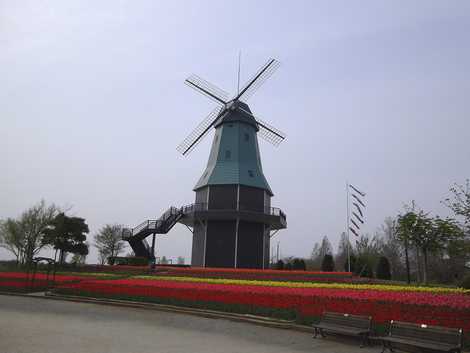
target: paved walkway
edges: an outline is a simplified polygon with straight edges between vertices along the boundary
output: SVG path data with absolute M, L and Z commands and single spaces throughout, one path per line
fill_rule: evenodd
M 320 353 L 363 353 L 380 352 L 380 347 L 360 348 L 358 341 L 335 338 L 313 340 L 310 334 L 288 330 L 276 329 L 225 320 L 209 319 L 188 315 L 141 309 L 116 307 L 84 303 L 79 303 L 23 297 L 0 295 L 0 352 L 5 353 L 83 353 L 141 353 L 165 353 L 182 352 L 201 353 L 234 352 L 267 353 L 311 352 Z

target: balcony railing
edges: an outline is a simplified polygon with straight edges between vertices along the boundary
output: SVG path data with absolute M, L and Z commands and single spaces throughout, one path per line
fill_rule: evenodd
M 195 212 L 212 210 L 217 211 L 229 211 L 227 210 L 236 211 L 245 211 L 258 213 L 262 213 L 267 215 L 278 216 L 285 220 L 286 216 L 284 212 L 279 208 L 273 207 L 266 207 L 262 210 L 258 209 L 253 209 L 253 207 L 248 207 L 240 204 L 238 209 L 236 208 L 208 208 L 208 203 L 193 203 L 195 204 L 190 204 L 182 207 L 181 209 L 184 214 Z

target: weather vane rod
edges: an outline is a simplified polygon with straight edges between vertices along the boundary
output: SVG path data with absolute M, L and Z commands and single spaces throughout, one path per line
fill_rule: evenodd
M 237 95 L 239 95 L 240 83 L 240 79 L 241 63 L 241 50 L 239 51 L 238 62 L 238 76 L 237 91 Z

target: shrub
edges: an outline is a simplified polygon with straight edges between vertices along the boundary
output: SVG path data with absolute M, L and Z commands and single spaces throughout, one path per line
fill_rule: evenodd
M 361 256 L 356 259 L 355 266 L 355 274 L 356 274 L 361 277 L 366 277 L 371 278 L 373 277 L 373 273 L 372 266 L 368 258 L 363 256 Z
M 278 260 L 274 267 L 275 267 L 276 270 L 283 270 L 284 268 L 284 264 L 283 260 Z
M 470 273 L 466 275 L 465 275 L 460 284 L 460 287 L 467 289 L 470 289 Z
M 295 258 L 293 261 L 292 266 L 293 270 L 301 270 L 305 271 L 306 269 L 306 265 L 304 260 L 299 258 Z
M 108 260 L 108 264 L 113 265 L 120 265 L 139 266 L 145 266 L 149 264 L 149 260 L 147 258 L 143 257 L 109 257 Z
M 391 278 L 390 264 L 387 258 L 383 256 L 381 256 L 378 261 L 376 269 L 376 277 L 379 279 L 390 280 Z
M 325 254 L 321 265 L 321 270 L 325 272 L 330 272 L 334 271 L 335 267 L 333 256 L 330 254 Z

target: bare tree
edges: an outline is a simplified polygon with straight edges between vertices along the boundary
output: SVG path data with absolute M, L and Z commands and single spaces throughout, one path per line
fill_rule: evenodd
M 331 244 L 327 236 L 324 236 L 322 240 L 321 244 L 315 243 L 314 247 L 311 254 L 310 260 L 308 261 L 309 265 L 309 268 L 314 269 L 320 269 L 324 256 L 328 254 L 331 255 L 333 254 L 333 249 Z
M 117 224 L 112 225 L 108 224 L 103 227 L 99 231 L 94 237 L 95 246 L 98 250 L 99 256 L 99 260 L 101 264 L 105 264 L 108 257 L 113 257 L 118 256 L 125 248 L 125 244 L 122 238 L 122 226 Z
M 23 262 L 25 242 L 24 233 L 21 232 L 21 226 L 18 221 L 10 218 L 0 223 L 0 247 L 5 249 L 12 253 L 16 258 L 18 264 Z
M 335 262 L 338 270 L 342 270 L 344 266 L 346 271 L 347 269 L 348 253 L 353 256 L 353 249 L 350 242 L 349 241 L 346 233 L 342 232 L 339 240 L 337 253 L 335 258 Z
M 48 227 L 53 219 L 60 211 L 58 207 L 53 204 L 48 206 L 43 199 L 42 201 L 27 210 L 21 215 L 19 220 L 20 230 L 23 234 L 24 238 L 24 261 L 26 264 L 30 264 L 34 256 L 38 254 L 41 249 L 48 245 L 43 242 L 44 232 Z
M 452 194 L 452 198 L 448 198 L 444 200 L 444 204 L 452 210 L 456 216 L 463 218 L 463 225 L 467 236 L 470 236 L 470 180 L 467 178 L 465 185 L 454 184 L 450 189 L 450 191 Z
M 391 273 L 394 278 L 399 278 L 406 273 L 402 259 L 402 252 L 403 254 L 402 246 L 400 242 L 397 237 L 397 220 L 391 217 L 387 217 L 384 221 L 380 228 L 379 232 L 382 236 L 384 241 L 383 246 L 382 252 L 385 257 L 389 260 L 391 267 Z

